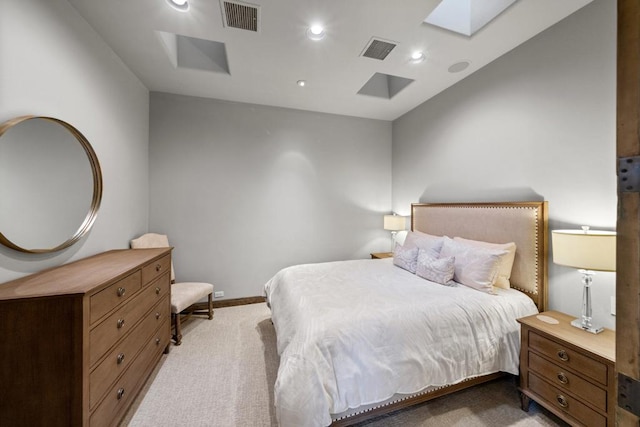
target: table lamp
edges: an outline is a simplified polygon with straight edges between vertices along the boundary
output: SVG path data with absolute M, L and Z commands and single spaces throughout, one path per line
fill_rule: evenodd
M 399 231 L 405 230 L 405 217 L 395 214 L 391 215 L 384 215 L 384 226 L 383 226 L 385 230 L 391 231 L 391 252 L 393 252 L 394 248 L 395 235 Z
M 603 331 L 604 327 L 592 325 L 591 287 L 594 271 L 615 271 L 616 265 L 616 233 L 611 231 L 604 231 L 590 230 L 586 226 L 579 230 L 552 230 L 553 263 L 557 264 L 577 268 L 582 275 L 583 291 L 582 317 L 570 322 L 574 326 L 595 334 Z

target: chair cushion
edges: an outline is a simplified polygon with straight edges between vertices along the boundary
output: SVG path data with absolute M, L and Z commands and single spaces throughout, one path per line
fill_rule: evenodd
M 183 282 L 171 285 L 171 309 L 172 313 L 179 313 L 193 304 L 213 293 L 214 288 L 213 284 L 196 282 Z

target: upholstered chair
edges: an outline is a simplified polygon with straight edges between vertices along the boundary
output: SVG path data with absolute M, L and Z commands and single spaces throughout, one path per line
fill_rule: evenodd
M 193 314 L 203 314 L 208 315 L 209 320 L 213 318 L 213 312 L 212 297 L 214 286 L 208 283 L 194 282 L 189 282 L 175 283 L 175 274 L 172 261 L 171 270 L 171 307 L 172 329 L 172 337 L 176 345 L 180 345 L 182 338 L 181 324 Z M 130 241 L 132 249 L 168 247 L 170 246 L 166 235 L 152 233 L 148 233 Z M 201 308 L 202 304 L 196 304 L 207 297 L 207 305 L 205 309 Z

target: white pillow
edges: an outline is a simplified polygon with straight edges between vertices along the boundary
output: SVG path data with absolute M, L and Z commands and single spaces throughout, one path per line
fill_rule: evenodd
M 393 264 L 415 274 L 416 270 L 418 253 L 419 249 L 416 247 L 410 247 L 410 248 L 396 244 L 394 252 L 393 260 Z
M 454 257 L 455 261 L 455 267 L 454 280 L 466 286 L 488 293 L 493 293 L 493 286 L 497 277 L 499 263 L 500 257 L 506 254 L 506 251 L 497 252 L 479 247 L 464 244 L 449 238 L 445 238 L 442 249 L 440 253 L 440 257 Z
M 472 246 L 484 248 L 497 252 L 506 251 L 507 253 L 501 257 L 498 269 L 498 275 L 494 285 L 501 288 L 510 289 L 510 278 L 516 252 L 516 244 L 512 242 L 503 244 L 499 244 L 461 238 L 462 237 L 454 237 L 454 240 Z
M 445 285 L 452 285 L 455 283 L 452 280 L 454 276 L 455 268 L 455 258 L 451 257 L 439 258 L 437 253 L 431 251 L 419 250 L 418 254 L 417 263 L 416 274 L 420 277 L 424 278 L 430 281 Z
M 443 243 L 443 236 L 436 236 L 421 232 L 417 231 L 409 231 L 407 235 L 403 246 L 407 248 L 411 248 L 416 247 L 420 249 L 428 251 L 432 250 L 439 253 Z

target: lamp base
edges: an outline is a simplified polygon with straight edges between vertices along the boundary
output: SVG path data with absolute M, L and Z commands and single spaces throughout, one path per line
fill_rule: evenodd
M 571 324 L 573 326 L 593 334 L 597 334 L 602 332 L 604 331 L 604 327 L 590 325 L 592 326 L 587 326 L 583 325 L 582 320 L 578 318 L 572 321 Z

